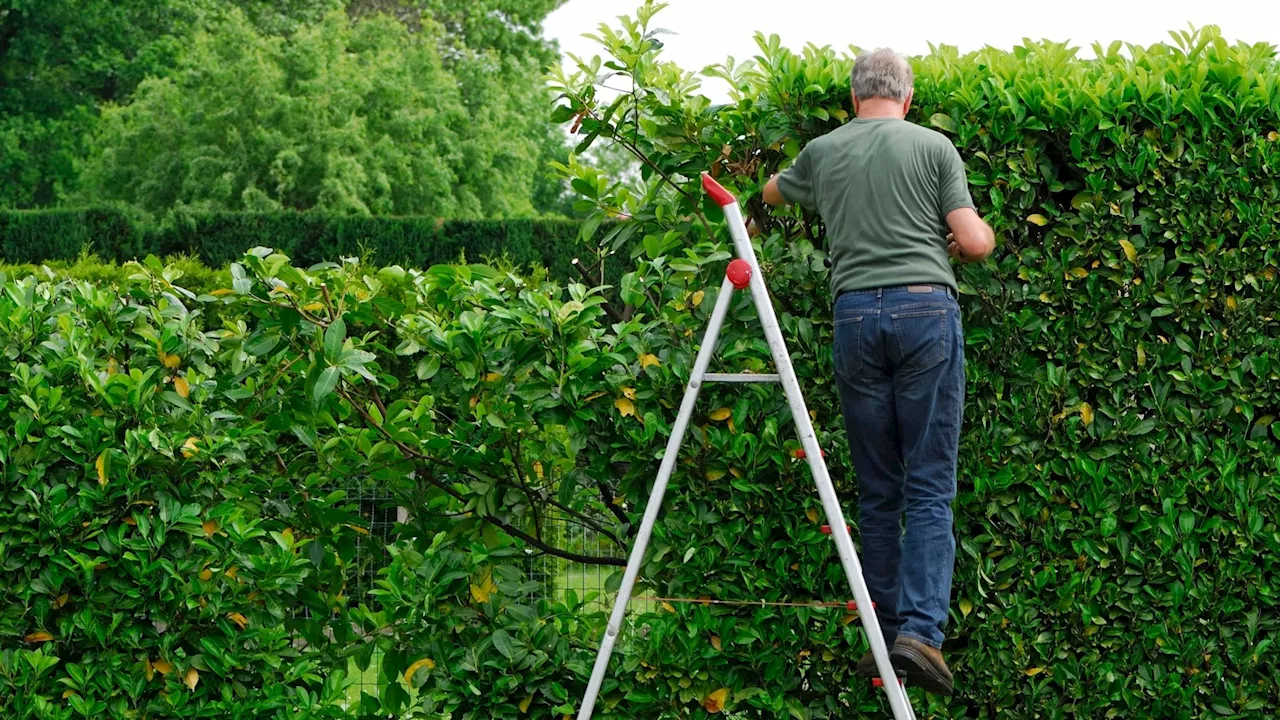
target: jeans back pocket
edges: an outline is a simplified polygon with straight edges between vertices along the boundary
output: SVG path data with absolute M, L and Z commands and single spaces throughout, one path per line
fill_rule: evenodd
M 836 318 L 834 326 L 833 353 L 833 362 L 836 373 L 847 380 L 857 376 L 863 368 L 863 357 L 861 343 L 863 324 L 865 316 L 845 316 Z
M 898 350 L 897 369 L 909 372 L 925 372 L 945 362 L 948 356 L 950 339 L 948 310 L 944 308 L 929 308 L 890 314 Z

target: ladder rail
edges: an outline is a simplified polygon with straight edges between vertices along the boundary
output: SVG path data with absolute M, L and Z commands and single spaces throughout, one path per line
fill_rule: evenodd
M 581 707 L 577 716 L 578 720 L 589 720 L 601 689 L 611 655 L 625 617 L 626 611 L 651 534 L 661 507 L 666 488 L 675 466 L 688 423 L 691 417 L 725 317 L 734 295 L 732 282 L 726 276 L 715 305 L 701 346 L 697 355 L 683 399 L 664 452 L 663 459 L 631 551 Z

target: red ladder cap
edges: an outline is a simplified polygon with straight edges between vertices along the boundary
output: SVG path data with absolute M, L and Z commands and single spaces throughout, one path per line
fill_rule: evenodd
M 735 197 L 707 173 L 705 171 L 702 175 L 702 184 L 704 189 L 715 202 L 722 207 L 737 203 Z
M 750 264 L 741 258 L 737 258 L 730 262 L 726 270 L 726 276 L 737 290 L 748 289 L 752 271 Z

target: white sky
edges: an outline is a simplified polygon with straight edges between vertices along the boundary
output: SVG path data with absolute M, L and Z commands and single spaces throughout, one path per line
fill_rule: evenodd
M 1027 38 L 1068 42 L 1081 48 L 1081 55 L 1089 56 L 1091 42 L 1119 40 L 1144 45 L 1171 40 L 1169 31 L 1217 24 L 1227 39 L 1280 44 L 1280 4 L 1273 0 L 1075 0 L 1056 2 L 1040 0 L 879 0 L 867 3 L 842 0 L 668 0 L 669 7 L 659 13 L 652 24 L 678 33 L 664 38 L 664 57 L 693 72 L 731 56 L 742 62 L 758 53 L 752 38 L 754 31 L 780 35 L 784 45 L 797 50 L 809 42 L 845 51 L 851 43 L 866 49 L 887 46 L 911 56 L 928 52 L 928 42 L 957 46 L 963 52 L 989 45 L 1007 50 Z M 580 36 L 594 31 L 602 21 L 615 26 L 617 15 L 633 15 L 643 0 L 570 0 L 545 20 L 546 35 L 559 41 L 562 50 L 587 57 L 602 53 L 595 43 Z M 704 92 L 714 99 L 723 99 L 722 90 L 704 79 Z

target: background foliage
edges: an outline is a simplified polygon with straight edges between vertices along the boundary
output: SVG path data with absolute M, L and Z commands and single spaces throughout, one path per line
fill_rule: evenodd
M 579 223 L 561 220 L 448 220 L 424 217 L 368 217 L 289 212 L 273 213 L 184 213 L 157 225 L 111 207 L 94 209 L 0 212 L 0 259 L 11 264 L 75 261 L 85 250 L 101 259 L 121 263 L 151 254 L 192 256 L 215 268 L 224 267 L 252 247 L 270 245 L 288 253 L 301 266 L 349 256 L 364 256 L 375 263 L 422 267 L 458 261 L 462 256 L 474 261 L 506 259 L 518 265 L 535 264 L 552 269 L 559 277 L 582 277 L 583 270 L 595 280 L 618 277 L 623 266 L 621 259 L 603 263 L 586 255 L 579 271 L 572 265 L 578 250 Z
M 540 81 L 541 69 L 556 53 L 541 36 L 540 20 L 560 3 L 548 0 L 502 0 L 465 4 L 402 0 L 299 0 L 288 2 L 181 0 L 130 0 L 82 9 L 78 3 L 57 1 L 7 3 L 0 16 L 0 170 L 7 179 L 0 206 L 28 207 L 117 201 L 161 214 L 179 206 L 221 210 L 320 209 L 345 213 L 442 214 L 457 218 L 526 216 L 563 212 L 563 186 L 545 171 L 546 160 L 560 153 L 564 136 L 542 120 L 549 93 Z

